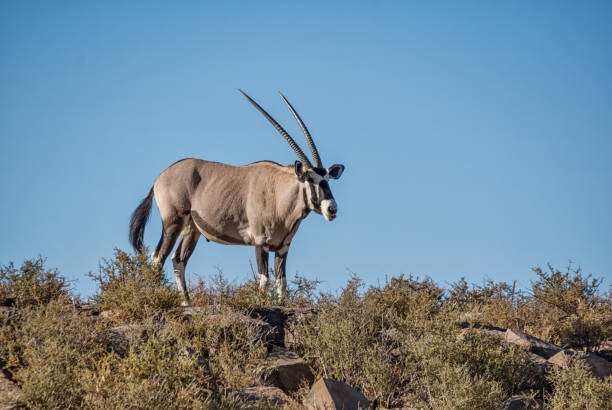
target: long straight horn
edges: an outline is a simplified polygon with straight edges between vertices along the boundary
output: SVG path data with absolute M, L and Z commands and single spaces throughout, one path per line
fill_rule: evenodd
M 284 129 L 281 125 L 276 122 L 267 112 L 252 99 L 244 92 L 240 88 L 238 90 L 241 94 L 246 97 L 249 102 L 255 106 L 268 120 L 287 141 L 291 147 L 296 153 L 304 165 L 308 168 L 312 168 L 312 165 L 309 160 L 297 144 L 292 138 Z
M 315 144 L 306 126 L 303 122 L 299 115 L 295 110 L 288 100 L 285 98 L 283 94 L 279 92 L 280 95 L 290 110 L 297 121 L 303 132 L 306 138 L 316 166 L 322 168 L 323 166 L 322 162 Z

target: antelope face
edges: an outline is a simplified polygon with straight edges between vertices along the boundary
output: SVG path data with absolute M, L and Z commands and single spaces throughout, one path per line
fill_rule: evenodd
M 295 171 L 298 178 L 305 186 L 305 190 L 308 203 L 310 209 L 324 216 L 329 221 L 334 220 L 337 214 L 338 208 L 330 188 L 329 183 L 329 179 L 339 179 L 343 172 L 344 166 L 339 164 L 335 164 L 328 168 L 316 167 L 304 170 L 301 162 L 296 160 L 295 167 Z
M 290 146 L 295 152 L 300 160 L 295 162 L 295 172 L 298 179 L 301 183 L 305 185 L 305 193 L 307 200 L 309 209 L 323 215 L 328 221 L 332 221 L 337 216 L 337 206 L 328 183 L 329 179 L 337 179 L 343 174 L 344 166 L 339 164 L 335 164 L 328 168 L 324 167 L 317 149 L 308 129 L 296 111 L 286 98 L 279 92 L 281 97 L 297 121 L 305 136 L 314 161 L 314 166 L 298 145 L 280 124 L 275 120 L 258 104 L 239 88 L 239 90 L 244 96 L 277 130 L 283 136 Z

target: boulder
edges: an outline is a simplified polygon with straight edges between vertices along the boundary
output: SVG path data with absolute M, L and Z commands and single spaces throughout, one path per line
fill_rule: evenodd
M 506 400 L 503 405 L 502 410 L 521 410 L 536 409 L 540 409 L 541 405 L 534 399 L 530 399 L 524 396 L 520 395 L 515 395 Z
M 294 333 L 291 330 L 292 325 L 312 317 L 316 313 L 311 308 L 293 308 L 277 306 L 260 306 L 248 310 L 247 313 L 250 317 L 263 321 L 269 324 L 271 328 L 269 340 L 269 344 L 273 346 L 278 346 L 287 348 L 291 348 L 296 342 Z
M 21 408 L 20 401 L 20 389 L 15 383 L 8 379 L 4 373 L 0 370 L 0 410 L 10 410 L 14 409 Z
M 612 340 L 607 340 L 599 345 L 595 350 L 596 353 L 607 360 L 612 360 Z
M 572 357 L 580 360 L 584 360 L 589 366 L 594 376 L 604 379 L 612 374 L 612 363 L 597 355 L 592 353 L 577 352 L 567 349 L 559 352 L 547 360 L 549 362 L 563 368 L 567 367 Z
M 304 384 L 310 385 L 314 378 L 309 366 L 295 353 L 282 348 L 275 347 L 268 355 L 263 373 L 265 383 L 279 388 L 288 393 L 295 392 Z
M 370 404 L 363 394 L 344 383 L 330 379 L 325 378 L 321 378 L 313 385 L 303 404 L 309 410 L 350 409 L 370 409 Z
M 281 407 L 293 401 L 292 399 L 279 388 L 271 386 L 255 386 L 246 389 L 237 394 L 239 397 L 250 404 L 254 404 L 258 401 L 267 401 L 279 407 Z
M 585 358 L 586 361 L 589 365 L 594 375 L 600 378 L 605 379 L 612 374 L 612 363 L 601 357 L 596 354 L 590 353 L 586 353 Z
M 531 362 L 537 370 L 537 372 L 538 376 L 543 377 L 546 373 L 547 369 L 550 364 L 547 360 L 540 356 L 533 353 L 529 353 L 529 358 Z
M 554 344 L 549 343 L 518 330 L 507 329 L 505 335 L 505 340 L 510 343 L 516 344 L 525 347 L 534 353 L 546 359 L 548 359 L 564 349 Z

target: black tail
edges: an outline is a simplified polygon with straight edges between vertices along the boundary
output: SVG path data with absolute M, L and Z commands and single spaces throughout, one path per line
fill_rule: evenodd
M 153 189 L 152 187 L 148 195 L 133 212 L 130 223 L 129 238 L 131 244 L 136 252 L 140 252 L 142 250 L 145 227 L 148 220 L 152 204 L 152 199 L 154 195 Z

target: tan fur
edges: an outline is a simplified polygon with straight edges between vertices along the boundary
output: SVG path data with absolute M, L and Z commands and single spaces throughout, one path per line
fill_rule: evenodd
M 288 246 L 301 220 L 309 213 L 304 198 L 303 188 L 297 179 L 292 165 L 287 167 L 268 161 L 258 162 L 244 166 L 236 166 L 196 159 L 185 159 L 174 164 L 160 174 L 154 185 L 154 193 L 164 225 L 170 224 L 180 220 L 182 226 L 192 221 L 205 238 L 212 241 L 228 244 L 263 246 L 276 251 Z

